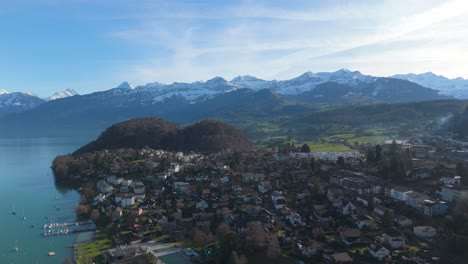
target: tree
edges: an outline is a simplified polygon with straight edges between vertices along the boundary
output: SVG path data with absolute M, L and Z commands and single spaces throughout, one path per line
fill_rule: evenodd
M 374 202 L 374 198 L 373 194 L 370 194 L 368 200 L 368 209 L 371 213 L 374 209 L 374 205 L 375 206 Z
M 393 227 L 393 223 L 394 221 L 392 212 L 390 210 L 386 209 L 383 215 L 382 219 L 382 223 L 383 227 L 388 229 Z
M 321 196 L 322 194 L 322 192 L 319 179 L 317 178 L 314 183 L 312 190 L 312 196 L 316 198 Z
M 463 163 L 459 162 L 456 165 L 456 175 L 463 177 L 465 173 L 465 169 Z
M 78 217 L 84 217 L 88 215 L 89 211 L 89 210 L 88 206 L 80 204 L 77 208 L 76 211 Z
M 378 162 L 382 159 L 382 149 L 380 145 L 376 145 L 375 148 L 375 161 Z
M 225 235 L 221 243 L 222 246 L 220 255 L 221 263 L 225 263 L 228 262 L 232 252 L 235 251 L 235 252 L 239 252 L 240 245 L 239 244 L 239 239 L 238 235 L 234 232 L 231 231 L 226 234 Z
M 308 144 L 303 144 L 301 147 L 301 152 L 306 153 L 310 153 L 311 151 L 311 150 Z
M 376 155 L 374 150 L 370 149 L 369 149 L 366 154 L 366 160 L 368 164 L 370 163 L 374 163 L 376 159 Z
M 270 234 L 268 243 L 267 250 L 266 254 L 268 258 L 273 259 L 277 259 L 281 252 L 281 250 L 278 238 L 276 235 L 272 234 Z
M 224 223 L 220 223 L 216 231 L 216 238 L 221 241 L 222 241 L 224 237 L 227 233 L 232 232 L 230 226 Z
M 343 156 L 339 156 L 336 163 L 341 167 L 344 167 L 345 165 L 345 161 Z
M 95 209 L 94 208 L 91 212 L 90 217 L 94 222 L 96 222 L 100 216 L 99 210 Z
M 313 156 L 310 161 L 310 168 L 312 171 L 316 171 L 316 166 L 315 159 Z
M 249 248 L 254 249 L 261 247 L 264 245 L 266 237 L 265 231 L 261 223 L 259 222 L 249 222 L 245 231 L 246 243 Z
M 192 231 L 192 239 L 195 246 L 201 246 L 205 245 L 208 241 L 208 238 L 206 233 L 201 230 L 197 228 L 194 228 Z
M 239 258 L 236 252 L 234 251 L 232 251 L 228 261 L 228 264 L 238 264 L 239 262 Z

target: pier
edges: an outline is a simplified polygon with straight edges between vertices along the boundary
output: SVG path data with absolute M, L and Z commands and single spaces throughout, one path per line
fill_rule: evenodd
M 66 235 L 74 233 L 93 231 L 96 230 L 96 225 L 90 219 L 89 221 L 83 222 L 73 222 L 57 223 L 45 224 L 43 228 L 44 230 L 44 236 L 46 237 L 51 236 Z

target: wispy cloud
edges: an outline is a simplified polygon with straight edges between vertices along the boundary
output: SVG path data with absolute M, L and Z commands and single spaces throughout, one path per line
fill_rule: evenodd
M 468 75 L 456 62 L 468 58 L 464 46 L 468 45 L 467 34 L 468 25 L 466 4 L 462 1 L 413 1 L 391 1 L 355 4 L 354 1 L 338 4 L 321 3 L 315 6 L 274 6 L 264 3 L 246 1 L 239 4 L 227 6 L 214 6 L 204 9 L 196 5 L 186 8 L 180 3 L 164 7 L 174 11 L 175 6 L 184 11 L 168 13 L 163 7 L 152 14 L 128 14 L 128 18 L 136 20 L 133 26 L 111 32 L 109 36 L 130 43 L 140 50 L 160 49 L 166 50 L 138 63 L 134 63 L 127 69 L 129 77 L 138 82 L 162 81 L 167 82 L 206 79 L 219 75 L 229 78 L 242 74 L 251 74 L 264 78 L 288 78 L 307 70 L 332 70 L 344 67 L 366 71 L 373 74 L 390 75 L 405 69 L 409 71 L 420 71 L 430 65 L 447 75 Z M 438 62 L 446 64 L 451 60 L 456 63 L 436 68 Z M 448 38 L 455 43 L 447 43 Z

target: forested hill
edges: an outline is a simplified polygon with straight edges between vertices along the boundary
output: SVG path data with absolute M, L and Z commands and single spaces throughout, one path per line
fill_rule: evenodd
M 249 151 L 253 148 L 252 144 L 239 129 L 216 120 L 209 119 L 201 121 L 183 128 L 174 123 L 155 118 L 136 118 L 113 125 L 107 129 L 94 141 L 77 150 L 76 154 L 106 149 L 131 148 L 139 148 L 148 147 L 158 149 L 181 151 L 216 152 L 228 149 L 240 151 Z

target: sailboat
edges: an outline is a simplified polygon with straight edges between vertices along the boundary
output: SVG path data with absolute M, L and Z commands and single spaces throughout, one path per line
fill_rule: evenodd
M 27 219 L 24 213 L 24 208 L 23 211 L 23 215 L 22 219 L 25 220 Z
M 15 247 L 12 249 L 17 252 L 19 251 L 19 249 L 17 243 L 17 239 L 15 242 Z
M 12 215 L 16 215 L 15 206 L 15 204 L 13 204 L 12 213 Z

